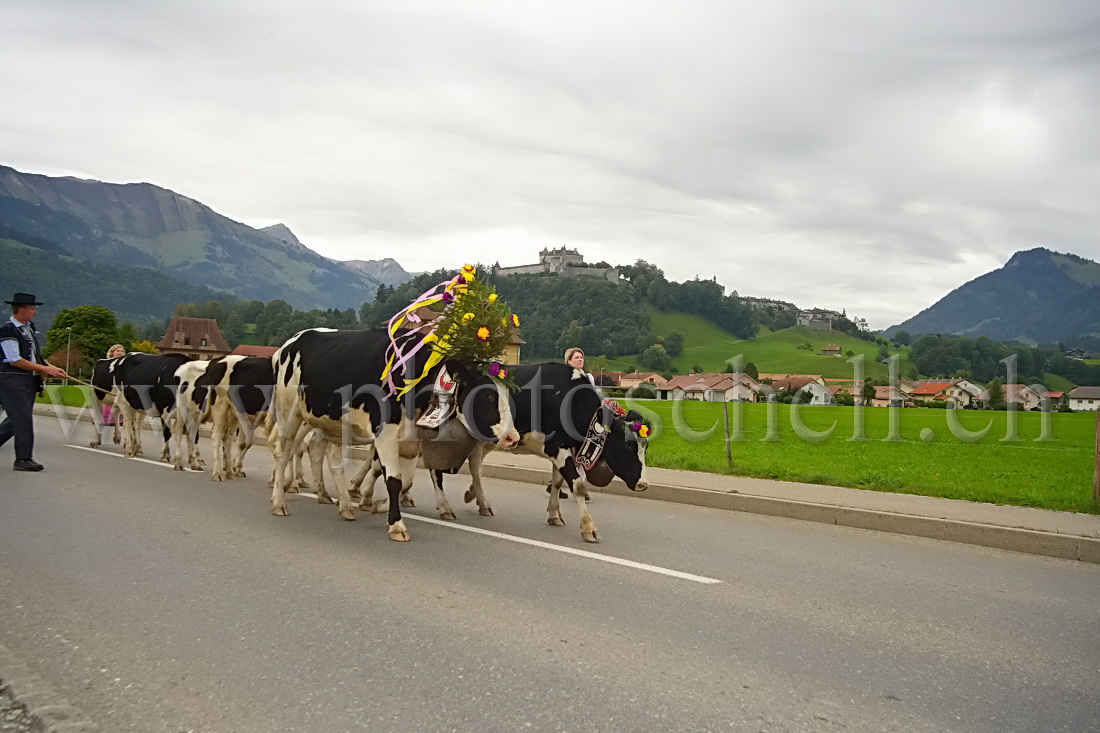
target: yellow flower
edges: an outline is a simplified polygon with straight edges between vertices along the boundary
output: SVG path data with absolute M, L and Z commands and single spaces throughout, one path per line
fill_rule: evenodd
M 520 321 L 519 316 L 513 313 L 511 316 L 513 325 L 518 328 L 520 325 Z
M 475 313 L 468 312 L 463 315 L 462 320 L 463 324 L 468 323 L 475 318 Z
M 468 283 L 473 282 L 476 278 L 476 268 L 469 264 L 466 264 L 462 269 L 460 273 Z
M 487 341 L 490 337 L 490 330 L 486 327 L 483 326 L 478 329 L 477 334 L 476 333 L 478 339 L 482 341 Z
M 498 299 L 498 295 L 495 293 L 493 293 L 489 295 L 487 300 L 489 304 L 495 303 Z
M 650 431 L 648 426 L 643 424 L 638 432 L 639 436 L 644 438 L 648 437 Z

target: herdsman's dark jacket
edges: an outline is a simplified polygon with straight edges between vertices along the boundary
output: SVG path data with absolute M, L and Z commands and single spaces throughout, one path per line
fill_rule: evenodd
M 27 324 L 32 335 L 28 336 L 25 328 L 18 328 L 8 317 L 0 327 L 0 341 L 14 339 L 18 344 L 20 356 L 24 359 L 41 364 L 45 363 L 38 345 L 37 338 L 38 333 L 34 326 L 33 320 Z M 5 372 L 37 377 L 38 375 L 15 366 L 8 362 L 0 361 L 0 372 Z

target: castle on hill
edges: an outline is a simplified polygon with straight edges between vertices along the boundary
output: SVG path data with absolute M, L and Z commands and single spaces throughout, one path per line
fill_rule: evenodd
M 507 275 L 552 273 L 562 277 L 591 276 L 601 277 L 616 283 L 619 278 L 618 268 L 608 267 L 596 267 L 584 263 L 584 257 L 577 250 L 563 246 L 555 249 L 543 248 L 539 254 L 539 262 L 535 264 L 509 267 L 502 267 L 498 264 L 493 266 L 493 274 Z

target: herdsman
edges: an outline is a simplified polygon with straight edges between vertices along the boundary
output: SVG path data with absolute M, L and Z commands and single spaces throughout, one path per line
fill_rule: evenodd
M 41 353 L 32 319 L 41 303 L 32 294 L 16 292 L 11 301 L 4 301 L 12 306 L 12 317 L 0 327 L 0 347 L 2 354 L 0 365 L 0 403 L 6 411 L 6 417 L 0 424 L 0 446 L 14 436 L 15 452 L 14 471 L 41 471 L 44 467 L 33 459 L 33 408 L 35 396 L 42 388 L 42 375 L 57 378 L 67 378 L 65 370 L 46 363 Z

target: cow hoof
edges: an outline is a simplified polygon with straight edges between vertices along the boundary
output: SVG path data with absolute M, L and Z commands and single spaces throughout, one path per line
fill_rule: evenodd
M 456 515 L 452 512 L 444 512 L 439 514 L 439 518 L 442 520 L 452 521 L 456 521 L 457 519 Z
M 277 506 L 272 508 L 272 514 L 278 516 L 288 516 L 289 513 L 287 507 L 283 506 Z
M 582 533 L 582 539 L 587 542 L 592 543 L 599 543 L 599 537 L 598 533 L 594 530 L 590 532 Z
M 560 517 L 552 517 L 547 520 L 549 525 L 556 526 L 565 526 L 564 520 Z
M 407 542 L 411 539 L 409 533 L 402 520 L 388 527 L 388 535 L 391 540 L 399 542 Z
M 289 493 L 294 494 L 300 493 L 300 491 L 297 487 L 293 486 L 291 486 L 286 489 L 285 493 Z
M 114 444 L 118 445 L 119 443 L 120 445 L 121 441 L 120 437 L 116 436 L 115 436 L 113 440 Z
M 246 473 L 242 470 L 237 470 L 234 475 L 234 478 L 244 478 L 246 477 Z
M 370 513 L 377 514 L 386 513 L 388 509 L 388 499 L 382 499 L 371 504 Z
M 476 493 L 472 490 L 474 489 L 470 489 L 465 492 L 464 496 L 464 500 L 467 504 L 473 502 L 476 498 Z
M 346 509 L 338 512 L 340 517 L 346 520 L 353 521 L 357 519 L 353 509 Z
M 331 504 L 335 503 L 334 499 L 330 495 L 318 493 L 317 498 L 318 503 L 327 504 Z
M 296 488 L 312 488 L 312 484 L 308 481 L 303 479 L 296 482 Z
M 486 506 L 479 509 L 479 514 L 482 516 L 495 516 L 493 511 L 491 507 Z
M 173 468 L 177 471 L 183 471 L 184 469 L 182 465 L 174 465 Z
M 405 507 L 416 507 L 415 502 L 411 498 L 407 496 L 402 496 L 400 502 L 400 506 Z
M 211 480 L 214 481 L 220 482 L 224 481 L 224 477 L 220 474 L 214 472 L 211 476 Z
M 349 497 L 354 498 L 362 498 L 361 491 L 357 489 L 349 489 Z

